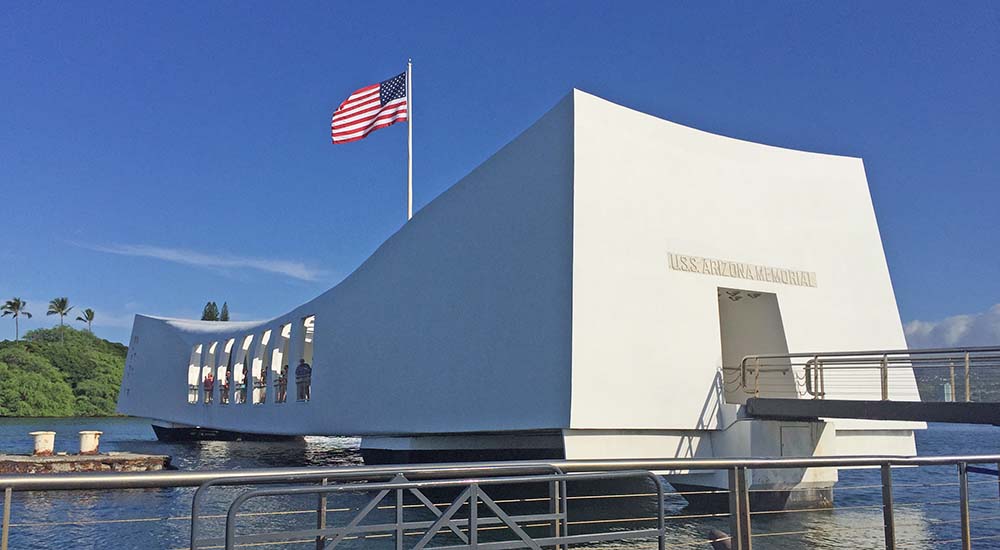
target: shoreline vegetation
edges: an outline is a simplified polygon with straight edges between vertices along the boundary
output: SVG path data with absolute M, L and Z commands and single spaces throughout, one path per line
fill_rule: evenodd
M 0 340 L 0 418 L 53 418 L 126 417 L 116 413 L 116 405 L 128 349 L 125 345 L 95 337 L 92 329 L 96 314 L 93 309 L 85 308 L 75 320 L 86 324 L 86 330 L 77 330 L 64 323 L 74 308 L 67 297 L 57 297 L 49 302 L 46 315 L 59 315 L 59 325 L 53 328 L 32 330 L 21 336 L 19 320 L 32 318 L 27 302 L 16 296 L 0 305 L 0 313 L 14 321 L 14 340 Z M 221 310 L 214 301 L 208 301 L 203 311 L 202 320 L 230 321 L 228 303 L 224 301 Z
M 85 417 L 116 416 L 115 408 L 127 353 L 127 346 L 99 338 L 87 331 L 74 329 L 68 326 L 58 326 L 53 328 L 28 331 L 20 340 L 0 342 L 0 417 Z

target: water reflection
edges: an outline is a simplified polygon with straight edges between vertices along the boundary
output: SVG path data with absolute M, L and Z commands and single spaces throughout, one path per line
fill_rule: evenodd
M 286 467 L 362 464 L 358 448 L 360 440 L 356 438 L 322 437 L 307 437 L 302 440 L 271 442 L 225 441 L 207 441 L 176 443 L 170 444 L 174 453 L 173 465 L 180 469 L 210 469 Z M 150 448 L 147 452 L 163 452 L 161 443 L 134 442 L 133 448 Z

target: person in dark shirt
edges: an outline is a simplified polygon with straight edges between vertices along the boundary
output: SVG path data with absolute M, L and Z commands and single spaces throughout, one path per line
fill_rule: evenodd
M 222 381 L 220 387 L 220 403 L 225 404 L 229 404 L 229 395 L 231 379 L 232 369 L 231 363 L 230 365 L 226 370 Z
M 204 384 L 205 398 L 204 403 L 211 403 L 214 388 L 214 384 L 215 380 L 213 375 L 209 372 L 205 377 L 203 383 Z
M 289 365 L 286 364 L 282 367 L 276 382 L 277 393 L 276 402 L 282 403 L 286 402 L 287 396 L 287 388 Z
M 242 368 L 242 381 L 237 386 L 237 403 L 245 403 L 247 395 L 247 388 L 249 373 L 249 357 L 244 360 Z
M 300 358 L 299 363 L 295 370 L 297 386 L 297 399 L 300 401 L 308 401 L 310 397 L 311 374 L 312 368 L 309 364 L 305 362 L 304 358 Z
M 262 366 L 256 388 L 258 391 L 254 394 L 259 400 L 255 401 L 255 403 L 262 404 L 266 402 L 267 387 L 268 381 L 268 369 Z

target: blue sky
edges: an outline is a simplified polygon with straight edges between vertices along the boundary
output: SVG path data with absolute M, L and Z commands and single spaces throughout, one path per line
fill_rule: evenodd
M 49 298 L 66 295 L 74 305 L 97 310 L 97 335 L 126 342 L 134 312 L 196 318 L 206 300 L 228 301 L 235 320 L 274 316 L 324 291 L 352 270 L 404 222 L 406 130 L 397 124 L 355 144 L 329 144 L 329 114 L 352 90 L 404 71 L 407 56 L 414 59 L 415 208 L 426 204 L 538 118 L 574 87 L 667 119 L 716 133 L 785 147 L 863 157 L 903 321 L 922 320 L 921 335 L 937 332 L 978 323 L 982 338 L 1000 340 L 1000 231 L 1000 31 L 1000 4 L 988 2 L 683 3 L 591 2 L 263 3 L 196 2 L 50 3 L 8 3 L 0 16 L 0 185 L 5 213 L 0 238 L 0 297 L 21 296 L 35 315 L 26 328 L 53 324 L 43 313 Z M 9 317 L 0 324 L 0 338 L 14 336 Z

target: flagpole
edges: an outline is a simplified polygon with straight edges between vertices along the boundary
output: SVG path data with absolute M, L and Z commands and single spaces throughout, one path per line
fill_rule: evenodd
M 408 169 L 407 202 L 407 220 L 412 219 L 413 212 L 412 199 L 413 192 L 412 179 L 412 87 L 412 59 L 408 59 L 406 79 L 407 122 L 408 134 L 408 155 L 407 159 Z

